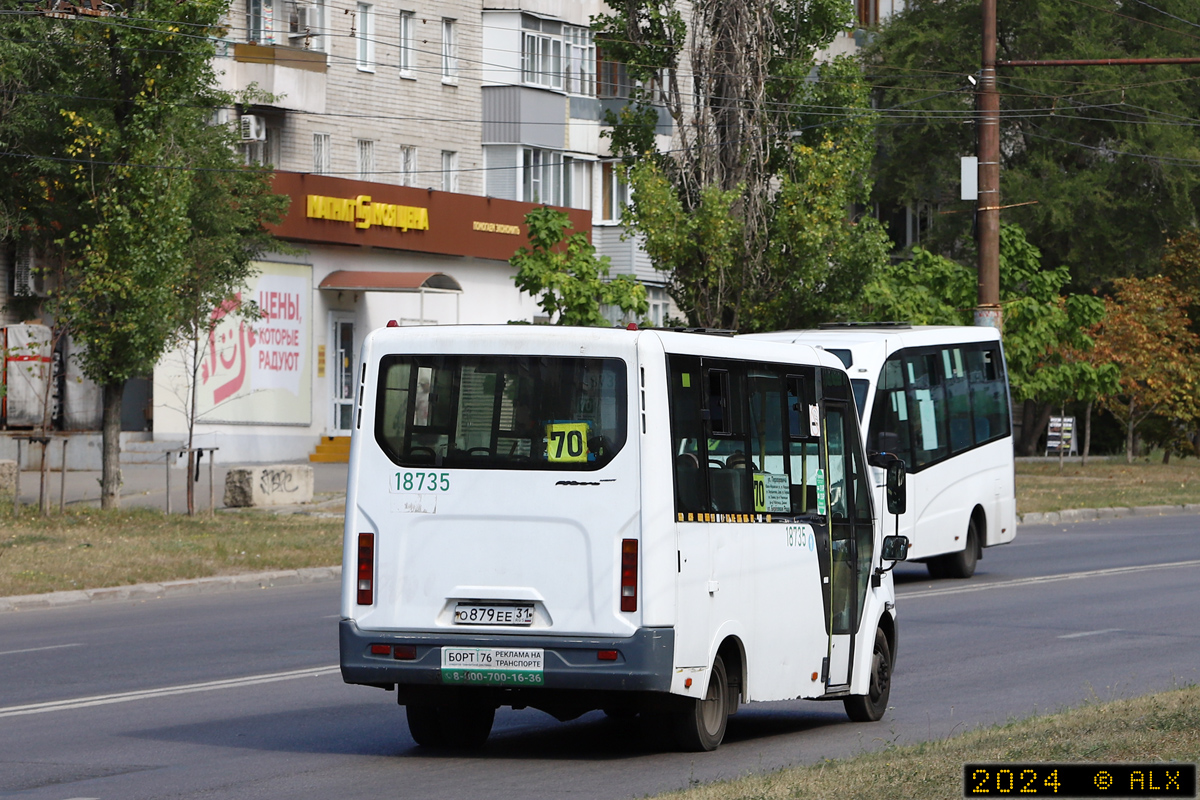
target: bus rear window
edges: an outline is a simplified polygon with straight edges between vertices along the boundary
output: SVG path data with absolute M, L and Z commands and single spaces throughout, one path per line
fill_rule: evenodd
M 606 465 L 626 442 L 626 366 L 622 360 L 607 358 L 483 356 L 473 355 L 394 355 L 381 359 L 375 425 L 375 440 L 394 463 L 404 466 L 434 465 L 464 468 L 592 470 Z

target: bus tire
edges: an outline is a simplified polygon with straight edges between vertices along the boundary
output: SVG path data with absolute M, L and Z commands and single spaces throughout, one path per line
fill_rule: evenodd
M 972 577 L 975 572 L 979 555 L 979 539 L 976 518 L 972 517 L 969 523 L 964 547 L 962 551 L 951 553 L 928 560 L 927 567 L 931 577 L 936 578 L 947 578 L 964 579 Z
M 975 572 L 978 560 L 979 550 L 979 539 L 976 519 L 973 515 L 969 523 L 963 551 L 946 556 L 945 576 L 951 578 L 964 579 L 972 577 Z
M 418 745 L 431 748 L 449 748 L 472 749 L 480 747 L 485 743 L 490 733 L 494 720 L 495 708 L 483 705 L 468 705 L 445 707 L 421 704 L 406 705 L 406 715 L 411 736 Z
M 677 740 L 682 750 L 693 752 L 703 752 L 715 750 L 723 740 L 730 711 L 730 691 L 728 679 L 722 658 L 718 655 L 714 661 L 705 698 L 687 700 L 684 708 L 677 712 L 673 721 Z
M 843 700 L 845 711 L 853 722 L 877 722 L 885 713 L 890 695 L 892 664 L 891 652 L 886 636 L 882 631 L 877 628 L 872 658 L 870 680 L 867 694 L 847 697 Z

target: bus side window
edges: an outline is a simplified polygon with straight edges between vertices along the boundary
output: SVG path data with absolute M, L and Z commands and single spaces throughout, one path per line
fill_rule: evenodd
M 874 451 L 892 453 L 902 458 L 911 470 L 913 464 L 908 409 L 900 356 L 893 356 L 886 361 L 881 371 L 869 429 L 867 447 Z
M 845 410 L 827 409 L 826 418 L 827 483 L 830 515 L 835 522 L 849 520 L 849 513 L 847 447 L 845 433 Z
M 919 468 L 946 457 L 949 453 L 946 432 L 946 408 L 944 388 L 938 366 L 938 359 L 932 352 L 905 356 L 904 363 L 908 385 L 909 416 L 913 434 L 913 451 L 915 467 Z
M 785 400 L 785 383 L 777 372 L 769 367 L 751 369 L 749 377 L 750 439 L 750 458 L 747 463 L 753 482 L 753 510 L 757 513 L 788 514 L 792 510 L 788 489 L 790 485 L 785 460 L 784 440 L 787 434 L 783 415 Z
M 951 453 L 959 453 L 971 447 L 974 443 L 974 436 L 970 393 L 964 356 L 963 347 L 946 347 L 941 350 L 941 358 L 945 382 L 947 405 L 949 420 L 949 442 Z
M 709 498 L 713 511 L 724 513 L 753 513 L 754 503 L 750 459 L 747 450 L 745 370 L 737 365 L 730 365 L 731 368 L 706 368 L 708 427 L 708 433 L 712 438 L 707 441 L 707 462 L 704 466 L 708 477 Z
M 812 436 L 814 423 L 816 423 L 819 437 L 819 419 L 815 419 L 816 401 L 812 390 L 813 376 L 788 375 L 786 405 L 788 425 L 788 472 L 790 484 L 791 513 L 795 515 L 816 514 L 817 508 L 816 472 L 819 468 L 818 439 Z
M 710 511 L 705 480 L 705 434 L 701 416 L 703 391 L 699 359 L 680 356 L 670 356 L 668 366 L 676 507 L 677 512 L 685 514 Z
M 970 388 L 971 404 L 974 416 L 974 440 L 977 445 L 1008 435 L 1008 414 L 1005 407 L 1007 396 L 1002 361 L 998 348 L 983 346 L 968 350 L 966 354 Z

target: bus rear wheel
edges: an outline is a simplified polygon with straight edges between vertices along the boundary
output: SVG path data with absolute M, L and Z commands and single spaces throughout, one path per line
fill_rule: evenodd
M 890 695 L 892 664 L 890 649 L 887 639 L 882 630 L 877 629 L 872 658 L 870 680 L 867 695 L 852 695 L 843 700 L 845 710 L 852 721 L 859 722 L 871 722 L 880 720 L 885 713 Z
M 410 733 L 417 744 L 424 747 L 441 748 L 474 749 L 482 746 L 489 736 L 494 720 L 495 708 L 483 705 L 468 705 L 440 706 L 417 704 L 405 706 Z
M 969 523 L 964 547 L 962 551 L 948 554 L 931 559 L 927 564 L 931 577 L 964 579 L 972 577 L 975 572 L 979 555 L 979 538 L 976 518 L 972 517 Z
M 714 751 L 722 742 L 726 729 L 731 700 L 729 682 L 722 658 L 717 655 L 713 665 L 707 690 L 704 699 L 687 700 L 684 708 L 677 712 L 673 721 L 678 742 L 682 749 L 693 752 Z

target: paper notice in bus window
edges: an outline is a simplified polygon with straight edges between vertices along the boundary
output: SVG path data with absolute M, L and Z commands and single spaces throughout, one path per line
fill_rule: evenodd
M 754 487 L 755 511 L 770 513 L 788 513 L 790 509 L 790 485 L 786 475 L 782 475 L 763 473 L 753 473 Z
M 817 404 L 808 405 L 808 412 L 810 431 L 810 436 L 816 438 L 820 438 L 820 429 L 819 410 Z
M 815 474 L 815 482 L 817 493 L 817 514 L 823 516 L 827 514 L 827 491 L 825 477 L 825 470 L 819 468 Z
M 545 425 L 547 445 L 547 459 L 551 462 L 563 463 L 584 462 L 588 461 L 587 441 L 589 426 L 587 422 L 556 422 Z
M 918 406 L 921 429 L 921 449 L 929 451 L 938 449 L 937 426 L 934 405 L 930 390 L 926 389 L 916 389 L 914 393 Z

